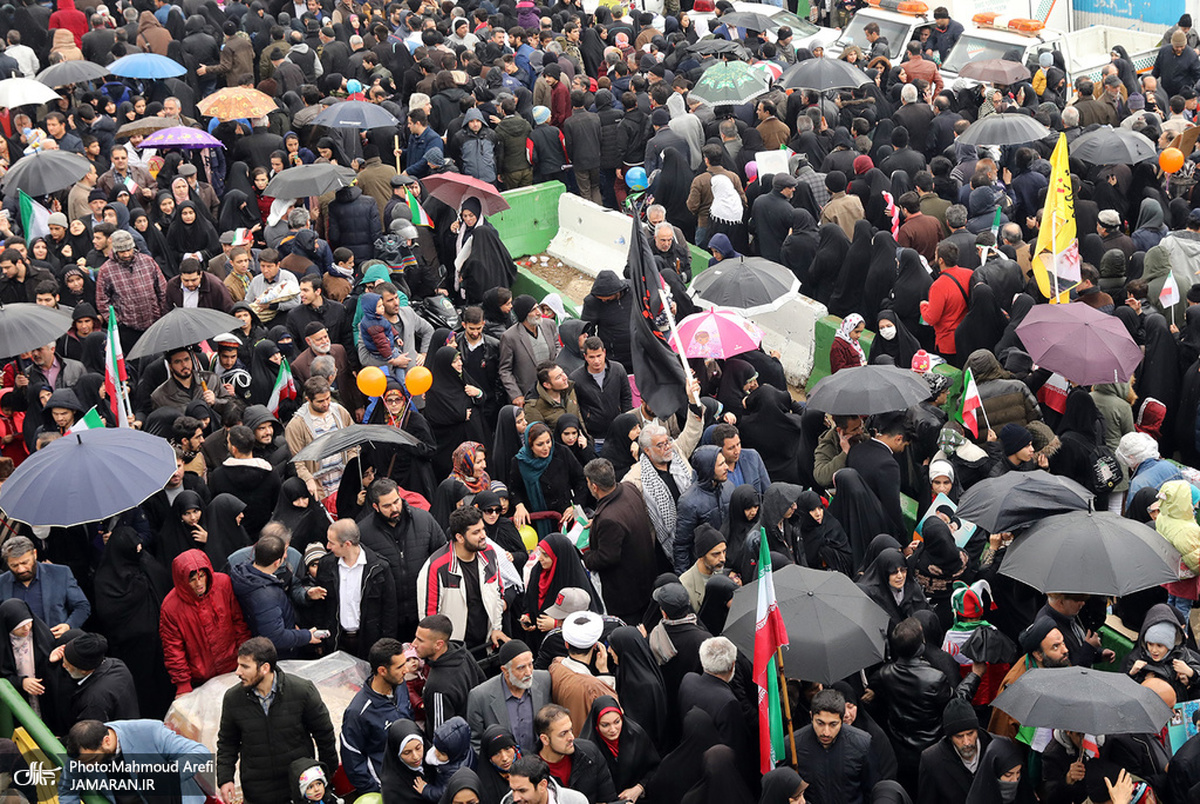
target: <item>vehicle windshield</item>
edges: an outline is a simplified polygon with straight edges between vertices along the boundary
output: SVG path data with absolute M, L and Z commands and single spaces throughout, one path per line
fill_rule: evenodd
M 907 44 L 909 28 L 908 24 L 891 20 L 863 17 L 860 21 L 860 15 L 855 15 L 843 32 L 837 43 L 843 50 L 850 45 L 857 45 L 866 54 L 872 49 L 866 38 L 863 28 L 869 21 L 878 23 L 881 36 L 887 40 L 889 46 L 890 58 L 894 60 L 900 53 L 902 48 Z
M 811 36 L 820 30 L 817 26 L 808 21 L 803 19 L 792 13 L 787 11 L 780 11 L 770 15 L 776 28 L 786 25 L 791 29 L 795 38 L 799 39 Z
M 969 35 L 963 35 L 952 49 L 947 59 L 942 65 L 942 70 L 957 74 L 969 62 L 983 60 L 1000 59 L 1016 48 L 1011 44 Z

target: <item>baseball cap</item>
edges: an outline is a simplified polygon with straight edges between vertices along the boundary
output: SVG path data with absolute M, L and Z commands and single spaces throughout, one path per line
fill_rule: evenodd
M 584 611 L 589 608 L 591 601 L 590 595 L 586 590 L 576 587 L 564 587 L 559 593 L 553 605 L 545 610 L 545 614 L 557 620 L 562 620 L 575 612 Z

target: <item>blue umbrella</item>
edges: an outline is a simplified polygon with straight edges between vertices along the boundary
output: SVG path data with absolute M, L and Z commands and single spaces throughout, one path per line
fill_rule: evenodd
M 111 74 L 123 77 L 146 79 L 159 79 L 184 75 L 188 72 L 186 68 L 170 58 L 151 53 L 135 53 L 116 60 L 108 68 Z
M 312 125 L 340 128 L 354 128 L 362 130 L 385 127 L 398 126 L 400 121 L 380 106 L 361 101 L 344 101 L 332 105 L 318 114 L 312 121 Z
M 101 520 L 139 505 L 163 487 L 175 471 L 174 450 L 165 439 L 128 428 L 74 431 L 41 449 L 24 461 L 4 484 L 0 494 L 0 509 L 12 519 L 34 526 L 68 527 Z

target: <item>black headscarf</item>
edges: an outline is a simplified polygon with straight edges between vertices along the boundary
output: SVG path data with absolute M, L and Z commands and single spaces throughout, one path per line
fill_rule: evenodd
M 738 358 L 732 358 L 725 361 L 720 386 L 717 397 L 724 407 L 725 411 L 733 414 L 740 419 L 745 414 L 744 399 L 746 395 L 744 388 L 747 383 L 756 376 L 757 372 L 751 364 Z
M 723 574 L 713 574 L 705 584 L 705 597 L 698 613 L 699 620 L 711 634 L 720 634 L 724 629 L 729 611 L 729 604 L 734 594 L 740 585 L 728 576 Z
M 696 779 L 697 769 L 701 768 L 705 752 L 721 742 L 711 716 L 705 710 L 695 707 L 683 715 L 682 739 L 678 746 L 663 758 L 658 770 L 646 791 L 647 801 L 656 804 L 680 804 Z M 736 771 L 731 775 L 740 776 Z
M 853 312 L 858 312 L 862 304 L 866 275 L 871 263 L 874 228 L 868 220 L 861 219 L 855 223 L 854 235 L 841 267 L 833 293 L 828 305 L 830 313 L 843 318 Z
M 158 558 L 164 566 L 169 566 L 176 556 L 190 549 L 199 549 L 204 550 L 206 545 L 196 541 L 193 536 L 193 528 L 182 521 L 183 514 L 190 510 L 205 510 L 205 503 L 198 493 L 190 490 L 182 490 L 171 504 L 171 512 L 167 517 L 158 536 Z M 208 530 L 203 513 L 197 525 Z
M 1025 317 L 1034 306 L 1035 302 L 1032 296 L 1022 293 L 1014 297 L 1009 313 L 1009 319 L 1003 334 L 994 347 L 996 353 L 999 354 L 1009 348 L 1016 348 L 1024 350 L 1024 345 L 1016 333 L 1016 329 L 1023 321 Z
M 819 495 L 811 490 L 806 490 L 800 496 L 797 503 L 798 508 L 795 518 L 798 523 L 807 565 L 812 568 L 841 572 L 849 577 L 853 576 L 853 556 L 849 539 L 840 522 L 826 509 L 819 524 L 812 516 L 811 511 L 825 508 Z
M 660 756 L 647 732 L 634 720 L 626 716 L 616 698 L 603 694 L 593 701 L 586 721 L 578 737 L 589 741 L 598 748 L 608 767 L 615 789 L 619 791 L 626 790 L 646 781 L 659 765 Z M 621 732 L 614 745 L 605 740 L 598 727 L 599 720 L 609 710 L 615 710 L 621 714 L 623 723 Z
M 874 235 L 871 245 L 872 252 L 868 269 L 865 275 L 861 305 L 857 312 L 861 313 L 867 322 L 875 319 L 879 311 L 891 294 L 898 275 L 897 244 L 889 231 L 879 231 Z
M 703 778 L 683 798 L 684 804 L 754 804 L 754 799 L 744 780 L 738 764 L 738 760 L 732 748 L 726 745 L 719 744 L 705 751 L 702 764 Z
M 823 304 L 829 305 L 851 243 L 840 226 L 835 223 L 827 223 L 820 226 L 818 233 L 818 246 L 809 268 L 809 282 L 804 291 Z
M 427 746 L 422 731 L 410 719 L 401 719 L 391 724 L 387 730 L 386 746 L 381 783 L 381 791 L 390 804 L 429 804 L 415 789 L 413 784 L 418 777 L 424 777 L 424 765 L 418 770 L 414 770 L 404 763 L 400 757 L 401 750 L 410 737 L 415 737 L 421 740 L 423 746 Z
M 614 418 L 608 429 L 599 457 L 609 460 L 613 465 L 617 479 L 622 479 L 632 466 L 634 461 L 631 449 L 632 442 L 629 438 L 629 433 L 640 423 L 636 413 L 625 413 Z
M 802 483 L 797 455 L 802 432 L 801 415 L 792 412 L 792 401 L 789 393 L 771 385 L 761 384 L 745 400 L 745 412 L 740 429 L 745 446 L 759 452 L 770 478 L 783 482 Z
M 254 347 L 250 370 L 251 380 L 249 402 L 255 405 L 264 405 L 269 401 L 282 365 L 273 363 L 270 358 L 281 351 L 275 342 L 269 339 L 264 339 L 257 342 Z
M 779 767 L 765 774 L 762 779 L 762 786 L 759 804 L 789 804 L 791 798 L 795 796 L 803 782 L 802 778 L 794 769 L 786 767 Z
M 516 430 L 516 416 L 523 411 L 512 405 L 505 405 L 499 412 L 491 450 L 488 454 L 489 466 L 498 467 L 497 471 L 506 471 L 511 462 L 523 445 L 523 435 Z
M 173 586 L 169 572 L 145 550 L 140 549 L 141 542 L 136 530 L 127 526 L 120 526 L 114 530 L 108 541 L 94 578 L 96 613 L 104 633 L 125 641 L 143 638 L 157 640 L 159 631 L 159 609 L 162 601 Z
M 756 511 L 754 519 L 746 520 L 745 511 L 751 508 L 761 508 L 761 497 L 753 485 L 743 484 L 734 489 L 730 497 L 727 516 L 721 526 L 721 531 L 726 540 L 726 566 L 741 574 L 744 560 L 747 538 L 750 533 L 759 531 L 760 511 Z M 715 634 L 720 631 L 710 631 Z
M 26 602 L 18 598 L 10 598 L 0 603 L 0 627 L 4 628 L 0 636 L 0 676 L 8 680 L 27 701 L 34 699 L 23 690 L 9 634 L 25 620 L 32 620 L 32 639 L 36 678 L 40 678 L 46 691 L 37 698 L 41 719 L 57 733 L 66 728 L 62 722 L 67 699 L 62 688 L 66 686 L 66 676 L 60 665 L 52 665 L 49 661 L 49 655 L 56 646 L 56 639 L 46 623 L 34 615 Z
M 908 567 L 903 554 L 899 549 L 888 548 L 881 551 L 857 583 L 859 587 L 888 614 L 892 627 L 912 615 L 916 610 L 930 608 L 925 595 L 911 572 L 907 576 L 898 602 L 889 583 L 889 576 L 899 567 Z
M 838 471 L 834 476 L 835 495 L 828 511 L 842 524 L 849 538 L 855 567 L 861 567 L 866 553 L 866 545 L 877 535 L 889 532 L 890 527 L 878 499 L 856 470 L 846 468 Z
M 970 289 L 968 312 L 956 330 L 955 335 L 956 350 L 958 354 L 968 355 L 979 349 L 992 350 L 1003 335 L 1007 324 L 1007 319 L 995 298 L 995 294 L 991 287 L 980 281 Z
M 180 260 L 186 253 L 201 252 L 205 261 L 222 251 L 218 235 L 212 225 L 200 211 L 198 206 L 193 201 L 185 201 L 177 205 L 175 216 L 167 232 L 167 245 Z M 197 214 L 192 224 L 186 224 L 179 213 L 184 208 L 192 208 Z
M 1010 738 L 1001 736 L 993 736 L 982 756 L 966 800 L 966 804 L 1032 804 L 1036 799 L 1028 779 L 1029 775 L 1024 758 L 1023 748 Z M 1021 775 L 1015 797 L 1007 801 L 1002 797 L 999 780 L 1007 772 L 1017 766 L 1021 766 Z
M 647 639 L 635 626 L 623 626 L 613 630 L 608 639 L 608 643 L 618 658 L 615 671 L 616 690 L 627 719 L 635 720 L 656 744 L 660 744 L 665 731 L 669 708 L 665 686 L 659 666 L 649 647 Z
M 896 312 L 911 334 L 921 339 L 921 323 L 920 302 L 926 299 L 933 280 L 918 252 L 912 249 L 905 248 L 900 250 L 898 258 L 898 271 L 896 281 L 893 287 L 891 306 Z
M 539 550 L 549 549 L 553 557 L 552 569 L 544 570 L 539 562 L 534 564 L 528 581 L 526 593 L 526 612 L 533 621 L 548 608 L 554 605 L 560 590 L 571 587 L 585 589 L 592 599 L 589 608 L 596 612 L 602 612 L 601 604 L 584 566 L 578 548 L 562 533 L 551 533 L 538 544 Z M 542 576 L 550 572 L 550 579 L 544 594 L 540 590 Z
M 800 281 L 805 292 L 810 292 L 810 268 L 818 252 L 819 238 L 816 221 L 811 213 L 804 209 L 796 209 L 793 213 L 792 230 L 781 246 L 780 258 L 782 263 L 792 271 Z
M 589 461 L 597 457 L 591 442 L 589 439 L 586 447 L 580 445 L 578 439 L 574 446 L 567 446 L 563 440 L 563 432 L 569 428 L 575 428 L 581 438 L 587 437 L 578 416 L 570 413 L 562 413 L 555 424 L 553 435 L 555 443 L 560 447 L 569 451 L 574 455 L 581 467 L 586 465 Z
M 330 520 L 321 504 L 312 497 L 304 481 L 297 477 L 291 477 L 283 482 L 272 519 L 282 522 L 288 527 L 292 534 L 292 542 L 301 551 L 312 542 L 324 544 Z M 303 507 L 297 506 L 296 503 L 306 498 L 309 502 Z M 233 495 L 220 495 L 213 502 L 214 508 L 220 498 Z
M 226 190 L 220 206 L 217 229 L 222 232 L 229 232 L 239 228 L 250 228 L 261 223 L 261 217 L 254 196 L 237 189 Z
M 872 342 L 868 357 L 868 364 L 877 365 L 877 360 L 885 356 L 892 358 L 895 365 L 902 368 L 911 367 L 913 357 L 920 348 L 920 343 L 907 328 L 896 311 L 889 309 L 879 311 L 876 317 L 876 334 Z M 891 322 L 896 332 L 894 339 L 888 340 L 879 335 L 879 324 L 885 320 Z
M 1145 351 L 1143 361 L 1137 372 L 1134 389 L 1140 398 L 1153 398 L 1162 402 L 1167 408 L 1167 414 L 1161 432 L 1166 436 L 1173 432 L 1174 416 L 1179 400 L 1181 377 L 1179 370 L 1178 347 L 1174 337 L 1170 332 L 1166 319 L 1160 314 L 1154 313 L 1144 317 L 1145 337 Z M 1169 454 L 1171 450 L 1164 448 L 1164 454 Z

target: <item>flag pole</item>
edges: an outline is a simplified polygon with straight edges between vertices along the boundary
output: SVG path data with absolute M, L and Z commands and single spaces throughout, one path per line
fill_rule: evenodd
M 667 317 L 671 337 L 683 368 L 687 390 L 691 391 L 691 381 L 692 373 L 687 361 L 682 341 L 679 335 L 674 316 L 669 305 L 664 303 L 663 307 Z M 698 393 L 688 395 L 692 403 L 699 405 L 700 401 Z M 639 225 L 635 220 L 635 225 Z
M 784 714 L 787 724 L 791 753 L 792 767 L 798 767 L 797 751 L 795 739 L 795 731 L 790 708 L 787 679 L 784 669 L 781 645 L 776 652 L 776 657 L 779 678 L 782 682 L 781 686 L 784 706 Z

